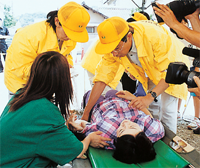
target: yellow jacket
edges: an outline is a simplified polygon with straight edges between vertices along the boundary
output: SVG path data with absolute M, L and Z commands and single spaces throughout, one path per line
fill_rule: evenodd
M 98 41 L 97 39 L 97 41 L 91 44 L 91 46 L 90 46 L 85 54 L 81 63 L 82 67 L 87 70 L 91 73 L 95 75 L 95 71 L 98 64 L 101 60 L 103 55 L 97 54 L 95 51 L 95 47 Z M 124 68 L 122 65 L 120 65 L 114 78 L 108 85 L 114 89 L 116 88 L 123 74 L 125 69 Z
M 102 59 L 97 68 L 95 77 L 94 78 L 94 82 L 98 81 L 102 81 L 108 84 L 112 81 L 120 64 L 123 65 L 126 70 L 127 70 L 141 82 L 146 92 L 147 90 L 147 82 L 148 82 L 145 72 L 152 81 L 156 86 L 162 78 L 165 79 L 166 74 L 166 70 L 170 62 L 178 61 L 183 62 L 189 67 L 189 61 L 188 57 L 182 54 L 182 50 L 185 45 L 171 33 L 162 26 L 154 22 L 150 21 L 139 21 L 137 22 L 128 23 L 134 28 L 133 40 L 134 39 L 137 50 L 137 52 L 142 68 L 130 62 L 126 56 L 120 58 L 114 57 L 110 54 L 105 54 Z M 182 99 L 186 99 L 188 93 L 186 83 L 181 85 L 171 85 L 164 91 L 171 95 Z
M 14 93 L 23 86 L 27 82 L 29 75 L 30 68 L 34 60 L 40 53 L 48 51 L 55 51 L 59 52 L 65 56 L 67 56 L 68 62 L 72 65 L 73 65 L 73 61 L 72 57 L 70 53 L 75 47 L 76 46 L 76 42 L 69 40 L 70 41 L 65 41 L 63 42 L 61 50 L 59 49 L 58 42 L 56 34 L 53 29 L 46 21 L 42 21 L 25 27 L 18 30 L 14 37 L 10 46 L 7 51 L 7 55 L 5 65 L 5 76 L 4 78 L 5 84 L 8 89 L 9 90 Z

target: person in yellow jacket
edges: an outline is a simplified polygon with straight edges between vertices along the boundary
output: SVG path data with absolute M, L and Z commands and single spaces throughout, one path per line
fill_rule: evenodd
M 103 55 L 99 54 L 96 53 L 95 50 L 96 45 L 98 41 L 99 40 L 95 38 L 94 40 L 88 49 L 83 58 L 81 62 L 81 66 L 86 70 L 87 70 L 88 76 L 92 87 L 93 85 L 93 83 L 92 83 L 94 75 L 95 75 L 95 71 L 98 64 L 100 62 Z M 104 90 L 105 93 L 109 90 L 111 89 L 122 90 L 121 84 L 120 82 L 121 76 L 122 76 L 124 71 L 124 67 L 121 65 L 117 71 L 116 75 L 113 80 L 108 84 Z
M 179 40 L 162 26 L 155 22 L 151 21 L 140 21 L 128 23 L 123 19 L 119 17 L 112 17 L 107 19 L 100 24 L 97 29 L 99 37 L 99 42 L 96 46 L 95 51 L 100 54 L 104 54 L 104 55 L 101 61 L 98 65 L 94 79 L 94 85 L 92 89 L 90 97 L 83 114 L 82 119 L 87 120 L 90 110 L 96 102 L 106 85 L 111 82 L 116 74 L 119 65 L 123 65 L 126 70 L 138 80 L 142 83 L 145 91 L 149 90 L 146 96 L 138 97 L 131 101 L 130 105 L 140 110 L 141 109 L 150 105 L 153 101 L 157 101 L 157 96 L 161 95 L 161 121 L 171 130 L 176 134 L 177 120 L 177 108 L 178 98 L 186 99 L 188 93 L 186 84 L 178 85 L 170 85 L 165 82 L 166 71 L 170 62 L 178 61 L 186 63 L 189 68 L 189 59 L 181 53 L 184 46 Z M 148 78 L 155 84 L 155 88 L 148 88 Z M 123 94 L 122 90 L 121 94 Z
M 86 27 L 90 19 L 90 15 L 84 7 L 72 1 L 67 3 L 58 10 L 49 12 L 47 16 L 47 20 L 30 25 L 27 26 L 18 30 L 13 38 L 12 43 L 7 51 L 7 56 L 5 64 L 5 84 L 10 92 L 15 93 L 19 89 L 28 81 L 30 68 L 36 56 L 43 52 L 48 51 L 57 51 L 66 56 L 70 65 L 73 66 L 72 55 L 71 57 L 70 53 L 75 47 L 77 42 L 87 42 L 89 38 L 87 33 Z
M 95 51 L 96 44 L 98 43 L 98 39 L 95 38 L 85 54 L 82 61 L 81 62 L 81 66 L 87 71 L 91 85 L 93 86 L 93 83 L 92 83 L 94 75 L 95 75 L 95 71 L 98 64 L 100 62 L 103 55 L 101 54 L 97 54 Z M 111 89 L 122 90 L 122 86 L 121 85 L 120 80 L 123 74 L 125 69 L 124 68 L 121 64 L 118 69 L 116 75 L 112 81 L 106 86 L 103 92 L 107 93 L 106 92 Z M 136 12 L 132 14 L 131 18 L 127 19 L 130 21 L 148 20 L 148 15 L 146 16 L 142 13 Z

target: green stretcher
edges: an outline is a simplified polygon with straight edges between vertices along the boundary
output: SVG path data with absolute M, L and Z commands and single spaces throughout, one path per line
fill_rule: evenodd
M 96 148 L 90 147 L 89 150 L 88 154 L 93 168 L 113 168 L 111 167 L 120 168 L 146 168 L 153 167 L 151 168 L 158 167 L 168 167 L 181 168 L 186 167 L 191 164 L 190 163 L 178 154 L 171 149 L 168 145 L 166 145 L 163 141 L 159 140 L 154 144 L 154 148 L 155 148 L 157 154 L 155 159 L 151 161 L 138 164 L 126 164 L 116 160 L 112 157 L 113 151 L 113 150 L 98 149 Z
M 157 154 L 155 159 L 153 161 L 137 164 L 127 164 L 120 162 L 116 160 L 112 157 L 113 151 L 111 150 L 99 149 L 91 147 L 89 147 L 88 154 L 88 159 L 75 159 L 73 162 L 73 168 L 126 168 L 136 168 L 140 167 L 149 168 L 181 168 L 179 167 L 186 168 L 200 168 L 200 153 L 195 150 L 191 152 L 187 153 L 178 153 L 172 149 L 169 145 L 170 142 L 176 135 L 171 131 L 164 125 L 165 129 L 165 135 L 163 139 L 158 141 L 154 144 L 155 149 Z

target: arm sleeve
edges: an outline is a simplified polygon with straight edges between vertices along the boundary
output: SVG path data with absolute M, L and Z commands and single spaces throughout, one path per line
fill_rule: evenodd
M 68 53 L 67 58 L 67 60 L 69 64 L 73 66 L 73 58 L 70 53 L 69 55 Z
M 83 149 L 83 145 L 82 142 L 79 141 L 71 131 L 69 131 L 65 125 L 61 125 L 59 126 L 55 126 L 51 128 L 46 132 L 42 135 L 37 147 L 37 151 L 38 155 L 45 157 L 61 165 L 63 165 L 74 159 L 80 154 Z
M 149 117 L 151 116 L 146 116 L 145 122 L 144 125 L 144 131 L 146 135 L 153 143 L 157 141 L 163 137 L 164 137 L 165 132 L 164 129 L 163 125 L 162 124 L 159 120 Z
M 97 124 L 96 123 L 90 124 L 92 123 L 87 123 L 86 126 L 83 131 L 83 134 L 87 135 L 86 136 L 93 132 L 94 132 L 98 131 L 97 126 Z
M 13 63 L 12 66 L 13 66 L 12 71 L 13 74 L 19 78 L 24 79 L 22 80 L 27 80 L 29 76 L 31 66 L 34 60 L 37 56 L 38 47 L 40 43 L 39 39 L 38 38 L 40 37 L 34 37 L 30 35 L 26 32 L 22 34 L 19 31 L 19 34 L 16 34 L 16 35 L 13 39 L 11 46 L 12 52 L 8 51 L 9 56 Z
M 96 69 L 95 76 L 93 80 L 93 82 L 101 81 L 107 84 L 108 84 L 113 81 L 113 80 L 115 77 L 120 65 L 120 63 L 116 61 L 116 60 L 112 55 L 110 52 L 109 54 L 105 54 L 102 58 L 98 65 Z
M 151 36 L 151 38 L 147 40 L 149 40 L 150 41 L 152 50 L 152 54 L 154 58 L 151 60 L 154 60 L 155 64 L 155 67 L 161 72 L 167 69 L 170 62 L 175 60 L 176 55 L 175 57 L 176 52 L 174 50 L 174 45 L 172 45 L 172 41 L 170 36 L 166 33 L 157 31 L 157 32 L 152 33 L 157 35 L 155 36 Z

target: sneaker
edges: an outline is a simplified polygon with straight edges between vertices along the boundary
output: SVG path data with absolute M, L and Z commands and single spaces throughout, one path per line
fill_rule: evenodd
M 199 126 L 200 128 L 200 120 L 196 117 L 194 117 L 194 120 L 188 124 L 187 128 L 190 130 L 194 130 L 198 128 Z
M 200 120 L 196 117 L 189 115 L 184 115 L 183 120 L 187 122 L 193 122 L 194 121 L 199 123 L 200 125 Z
M 196 128 L 198 129 L 193 130 L 193 133 L 196 134 L 200 134 L 200 127 Z
M 188 124 L 187 128 L 190 130 L 194 130 L 198 128 L 198 126 L 196 122 L 194 121 L 192 121 L 192 122 Z

